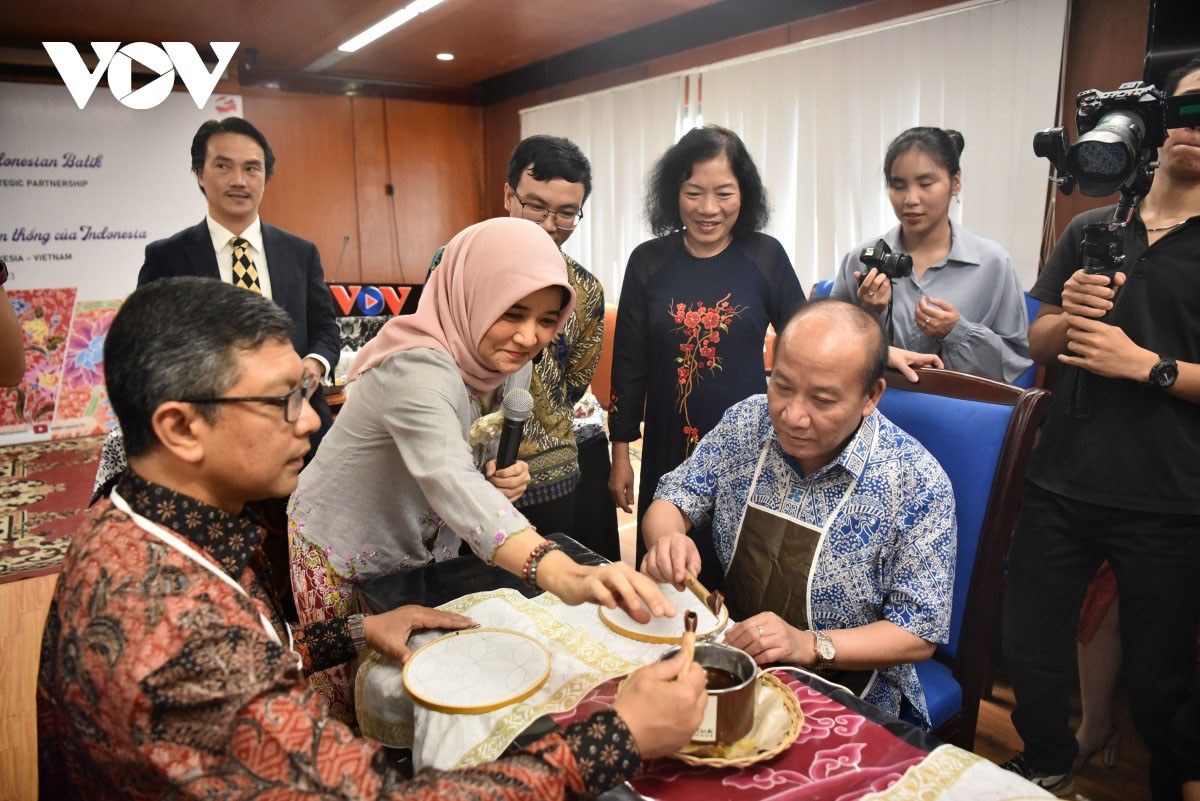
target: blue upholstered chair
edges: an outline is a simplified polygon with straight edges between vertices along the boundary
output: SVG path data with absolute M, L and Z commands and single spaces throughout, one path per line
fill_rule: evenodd
M 1037 382 L 1038 365 L 1036 363 L 1032 365 L 1013 382 L 1015 386 L 1024 388 L 1029 387 L 1033 387 Z M 1042 302 L 1034 298 L 1026 291 L 1025 296 L 1028 320 L 1031 325 L 1037 315 Z
M 813 286 L 810 293 L 810 299 L 815 299 L 828 296 L 831 294 L 834 282 L 832 278 L 827 280 L 817 281 Z
M 996 636 L 1005 557 L 1014 529 L 1024 475 L 1036 432 L 1049 407 L 1049 392 L 1039 388 L 1021 389 L 1004 383 L 953 371 L 921 369 L 919 383 L 913 384 L 896 371 L 887 371 L 887 388 L 878 406 L 882 413 L 923 444 L 940 463 L 954 486 L 958 531 L 958 544 L 952 617 L 948 643 L 938 646 L 934 658 L 916 666 L 927 700 L 936 735 L 970 751 L 974 741 L 980 697 L 984 691 Z

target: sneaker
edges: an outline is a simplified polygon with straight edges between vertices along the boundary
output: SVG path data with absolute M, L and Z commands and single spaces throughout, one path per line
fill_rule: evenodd
M 1029 764 L 1023 753 L 1018 753 L 1014 758 L 1000 765 L 1001 768 L 1017 774 L 1034 784 L 1061 798 L 1070 797 L 1074 792 L 1072 771 L 1068 771 L 1062 774 L 1050 774 L 1038 771 Z

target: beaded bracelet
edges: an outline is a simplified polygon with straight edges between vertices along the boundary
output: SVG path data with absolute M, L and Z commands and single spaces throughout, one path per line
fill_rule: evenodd
M 534 561 L 542 551 L 554 543 L 549 540 L 544 540 L 533 548 L 527 556 L 522 569 L 521 574 L 522 581 L 528 585 L 531 567 Z
M 530 566 L 527 572 L 526 584 L 533 590 L 539 589 L 537 582 L 537 573 L 540 562 L 546 555 L 556 550 L 562 550 L 561 546 L 556 543 L 548 543 L 546 547 L 540 549 L 532 559 Z

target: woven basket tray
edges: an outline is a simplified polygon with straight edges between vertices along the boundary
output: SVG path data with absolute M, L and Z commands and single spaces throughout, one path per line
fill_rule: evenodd
M 740 768 L 771 759 L 784 751 L 796 740 L 804 720 L 796 695 L 779 679 L 770 673 L 760 672 L 756 692 L 755 726 L 747 736 L 730 746 L 692 745 L 670 757 L 692 765 Z M 769 742 L 757 743 L 755 739 L 769 733 Z M 731 753 L 736 756 L 725 756 Z

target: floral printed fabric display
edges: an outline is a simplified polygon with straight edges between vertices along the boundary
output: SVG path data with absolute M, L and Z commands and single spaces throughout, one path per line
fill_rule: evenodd
M 59 392 L 76 293 L 74 289 L 49 289 L 45 290 L 12 290 L 9 298 L 20 324 L 25 347 L 26 363 L 25 377 L 19 387 L 4 390 L 0 404 L 0 426 L 26 428 L 30 425 L 51 422 Z
M 61 390 L 55 417 L 56 423 L 73 421 L 78 424 L 72 427 L 72 434 L 78 436 L 103 433 L 115 426 L 117 421 L 108 398 L 103 376 L 103 350 L 106 337 L 113 318 L 121 305 L 121 301 L 95 301 L 77 304 L 68 341 Z
M 26 374 L 20 386 L 0 390 L 0 433 L 21 434 L 44 434 L 49 432 L 58 437 L 86 436 L 106 432 L 116 423 L 103 381 L 103 345 L 113 316 L 121 301 L 93 301 L 76 303 L 76 291 L 72 288 L 54 289 L 13 290 L 9 297 L 21 328 L 26 354 Z
M 696 385 L 704 378 L 702 370 L 707 369 L 710 376 L 716 371 L 722 369 L 717 347 L 721 340 L 721 334 L 729 332 L 729 323 L 740 316 L 745 306 L 731 306 L 728 301 L 731 294 L 727 294 L 712 307 L 706 307 L 703 301 L 696 302 L 690 311 L 685 303 L 675 303 L 670 312 L 686 339 L 679 346 L 680 356 L 676 357 L 678 382 L 676 409 L 683 415 L 685 424 L 683 430 L 686 437 L 688 455 L 699 440 L 699 429 L 691 424 L 687 405 L 688 399 Z

